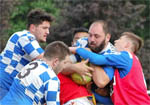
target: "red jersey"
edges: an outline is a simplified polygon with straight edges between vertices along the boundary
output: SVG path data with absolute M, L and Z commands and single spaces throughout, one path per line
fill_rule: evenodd
M 63 75 L 61 72 L 60 74 L 59 72 L 58 77 L 60 81 L 60 101 L 61 105 L 65 103 L 70 100 L 86 96 L 91 96 L 90 92 L 89 94 L 86 88 L 84 86 L 76 84 L 76 83 L 72 81 L 72 80 L 69 76 Z
M 114 78 L 113 89 L 112 100 L 114 104 L 115 105 L 150 105 L 150 96 L 148 96 L 147 91 L 147 90 L 144 79 L 142 68 L 140 63 L 137 57 L 133 54 L 132 53 L 133 59 L 133 63 L 130 71 L 125 77 L 121 78 L 120 77 L 119 70 L 115 70 L 115 74 Z

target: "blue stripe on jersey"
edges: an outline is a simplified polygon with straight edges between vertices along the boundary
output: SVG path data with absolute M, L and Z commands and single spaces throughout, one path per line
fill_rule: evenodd
M 52 80 L 56 80 L 57 82 L 58 78 L 57 77 L 53 77 L 55 78 L 52 78 Z
M 48 90 L 48 87 L 49 83 L 46 83 L 45 88 L 45 90 Z
M 19 41 L 18 44 L 18 45 L 20 49 L 19 53 L 21 56 L 25 55 L 25 53 L 22 49 L 22 47 Z
M 8 65 L 1 62 L 0 63 L 0 69 L 5 69 Z
M 27 36 L 27 34 L 23 34 L 21 37 Z
M 14 49 L 14 53 L 16 54 L 20 54 L 21 50 L 18 46 L 15 46 Z
M 35 41 L 35 38 L 31 36 L 28 36 L 28 39 L 32 42 L 34 39 Z
M 44 63 L 41 63 L 41 65 L 42 65 L 46 68 L 48 68 L 48 65 Z
M 0 54 L 0 60 L 2 60 L 2 56 Z
M 38 51 L 36 52 L 42 53 L 45 51 L 41 48 L 35 49 Z
M 50 79 L 50 77 L 48 73 L 46 72 L 43 73 L 39 75 L 40 79 L 44 82 Z
M 60 102 L 56 102 L 56 105 L 60 105 Z
M 19 36 L 16 34 L 13 36 L 12 37 L 10 40 L 12 43 L 16 44 L 18 39 L 19 39 Z
M 38 104 L 39 101 L 39 97 L 35 96 L 33 100 Z
M 46 103 L 45 100 L 44 96 L 42 99 L 41 97 L 40 103 L 42 104 Z
M 18 42 L 18 46 L 22 49 L 22 44 L 21 46 L 20 42 Z
M 39 90 L 40 92 L 44 94 L 45 91 L 44 88 L 45 90 L 44 86 L 45 85 L 42 85 Z
M 31 84 L 26 88 L 29 90 L 34 94 L 37 92 L 37 88 L 32 84 Z
M 10 64 L 12 66 L 13 66 L 15 69 L 18 63 L 17 61 L 13 60 L 12 60 Z
M 31 43 L 30 43 L 24 46 L 24 48 L 25 50 L 28 55 L 33 51 L 35 50 Z
M 56 101 L 55 96 L 56 98 L 57 92 L 55 91 L 48 91 L 47 94 L 46 100 L 49 101 Z
M 11 77 L 15 77 L 17 75 L 18 71 L 14 70 L 13 71 L 10 75 Z
M 13 56 L 13 52 L 12 51 L 6 50 L 6 53 L 3 55 L 6 57 L 12 59 Z
M 21 64 L 25 66 L 25 65 L 29 63 L 29 61 L 23 58 L 21 58 L 20 63 Z

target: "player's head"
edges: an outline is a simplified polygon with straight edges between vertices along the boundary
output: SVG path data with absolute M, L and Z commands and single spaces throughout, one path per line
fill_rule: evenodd
M 109 29 L 108 24 L 106 21 L 102 20 L 98 20 L 94 22 L 91 24 L 91 25 L 89 29 L 89 33 L 88 42 L 89 46 L 92 51 L 97 53 L 104 49 L 107 45 L 110 40 L 110 36 L 111 37 Z
M 83 27 L 79 27 L 81 28 L 77 28 L 74 30 L 72 40 L 73 38 L 72 45 L 74 45 L 75 44 L 77 40 L 83 37 L 88 37 L 89 33 L 88 35 L 88 29 L 87 29 Z
M 49 14 L 44 11 L 45 10 L 39 9 L 34 9 L 30 11 L 27 16 L 27 29 L 36 37 L 37 41 L 42 42 L 46 42 L 47 35 L 49 34 L 49 30 L 51 22 L 53 21 L 53 17 Z
M 115 42 L 115 46 L 118 51 L 124 51 L 125 50 L 130 51 L 136 54 L 143 45 L 143 41 L 140 37 L 135 34 L 131 32 L 124 32 L 120 35 L 122 36 L 117 40 Z
M 54 71 L 58 73 L 62 68 L 63 70 L 63 66 L 67 63 L 70 62 L 70 57 L 69 57 L 71 53 L 70 52 L 68 47 L 64 42 L 60 41 L 53 41 L 55 42 L 51 42 L 50 45 L 49 43 L 45 49 L 44 58 L 47 59 L 47 60 L 53 62 L 50 64 L 52 64 L 51 66 L 55 67 L 52 69 L 56 70 Z

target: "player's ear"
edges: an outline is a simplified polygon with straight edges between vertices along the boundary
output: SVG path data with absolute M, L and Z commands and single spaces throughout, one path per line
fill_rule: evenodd
M 125 45 L 125 48 L 127 48 L 131 47 L 132 43 L 131 45 L 131 42 L 127 41 Z
M 58 57 L 57 59 L 56 57 L 53 61 L 53 63 L 52 63 L 55 68 L 58 64 L 59 62 L 59 61 Z
M 110 40 L 111 36 L 108 32 L 106 35 L 106 41 L 109 42 Z
M 36 26 L 33 24 L 31 24 L 29 28 L 30 32 L 35 32 L 36 30 L 35 31 Z

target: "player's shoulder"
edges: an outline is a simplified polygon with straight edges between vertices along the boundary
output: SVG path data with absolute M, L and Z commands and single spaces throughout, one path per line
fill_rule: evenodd
M 88 45 L 88 37 L 82 37 L 84 38 L 79 38 L 81 39 L 77 40 L 77 42 L 76 46 L 85 47 L 89 46 Z
M 15 34 L 19 36 L 20 38 L 20 40 L 27 40 L 31 41 L 36 39 L 34 35 L 32 34 L 27 30 L 23 30 L 23 31 L 16 32 Z
M 117 52 L 112 52 L 108 54 L 117 55 L 118 58 L 119 57 L 125 59 L 132 59 L 133 57 L 131 53 L 127 51 L 119 51 L 121 52 L 115 51 Z M 119 55 L 120 56 L 118 56 L 118 55 Z
M 51 78 L 53 78 L 57 77 L 54 71 L 51 66 L 46 63 L 45 61 L 39 59 L 37 60 L 36 61 L 40 67 L 39 69 L 44 71 L 43 72 L 42 74 Z
M 121 51 L 120 53 L 124 56 L 129 58 L 132 59 L 133 59 L 133 54 L 127 51 Z
M 116 48 L 109 42 L 107 46 L 104 50 L 100 52 L 100 54 L 104 54 L 105 55 L 106 54 L 117 53 Z
M 78 40 L 77 41 L 81 43 L 84 42 L 88 42 L 88 37 L 85 37 L 81 38 Z

